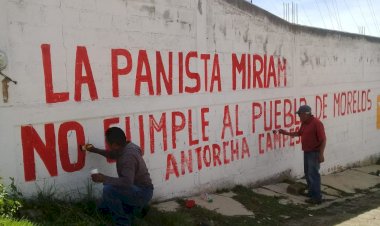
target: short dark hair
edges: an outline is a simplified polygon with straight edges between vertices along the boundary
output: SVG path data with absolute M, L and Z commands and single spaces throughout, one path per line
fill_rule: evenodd
M 117 127 L 112 127 L 108 129 L 107 130 L 105 133 L 106 141 L 110 144 L 117 144 L 123 146 L 127 145 L 126 136 L 123 130 Z

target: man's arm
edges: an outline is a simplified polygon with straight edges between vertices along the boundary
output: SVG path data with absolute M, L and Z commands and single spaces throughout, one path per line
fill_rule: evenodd
M 298 131 L 294 132 L 289 132 L 282 129 L 279 129 L 278 132 L 280 134 L 291 136 L 291 137 L 300 136 L 299 132 Z
M 121 160 L 120 161 L 121 167 L 121 171 L 119 175 L 119 177 L 113 177 L 105 175 L 100 173 L 91 175 L 93 181 L 97 183 L 102 183 L 106 185 L 111 185 L 123 188 L 127 188 L 133 185 L 134 183 L 135 172 L 137 169 L 137 162 L 135 158 L 133 156 L 129 155 L 130 156 L 123 156 Z M 102 149 L 97 149 L 96 152 L 101 152 L 98 154 L 105 154 Z
M 324 153 L 326 145 L 326 136 L 324 126 L 322 122 L 318 123 L 316 129 L 317 129 L 316 132 L 318 138 L 321 142 L 319 150 L 319 161 L 320 163 L 324 162 Z
M 110 156 L 110 152 L 103 149 L 94 148 L 87 151 L 98 154 L 103 156 L 107 158 L 111 157 Z
M 86 144 L 81 147 L 81 149 L 84 151 L 86 151 L 98 154 L 103 156 L 107 158 L 111 157 L 110 154 L 110 152 L 103 149 L 99 149 L 95 147 L 91 144 Z
M 103 183 L 106 184 L 121 187 L 127 188 L 133 185 L 136 171 L 138 166 L 136 159 L 131 155 L 126 156 L 128 157 L 123 157 L 120 162 L 121 166 L 121 171 L 119 177 L 115 177 L 105 176 L 104 179 Z
M 320 163 L 324 162 L 324 152 L 326 145 L 326 139 L 324 139 L 321 144 L 320 148 L 319 157 L 319 161 Z

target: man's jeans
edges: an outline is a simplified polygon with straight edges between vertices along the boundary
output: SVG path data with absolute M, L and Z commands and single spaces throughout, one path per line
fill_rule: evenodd
M 321 184 L 321 180 L 319 172 L 320 167 L 319 158 L 319 152 L 315 151 L 311 152 L 304 152 L 304 169 L 305 177 L 307 182 L 309 195 L 311 198 L 315 200 L 320 201 L 322 200 L 321 189 L 320 191 Z
M 104 185 L 103 192 L 102 201 L 98 208 L 101 211 L 106 212 L 110 212 L 112 216 L 113 220 L 116 225 L 131 225 L 133 220 L 134 214 L 139 213 L 143 207 L 147 205 L 151 199 L 153 195 L 153 188 L 141 188 L 133 185 L 128 189 L 120 188 L 110 185 Z

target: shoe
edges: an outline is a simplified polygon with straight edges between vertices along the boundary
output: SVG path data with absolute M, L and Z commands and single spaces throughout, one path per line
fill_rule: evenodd
M 305 202 L 310 204 L 317 205 L 321 204 L 322 202 L 322 200 L 312 199 L 314 198 L 308 198 L 310 199 L 306 199 Z
M 107 208 L 97 208 L 96 210 L 99 214 L 106 215 L 110 215 L 111 213 L 111 211 Z
M 145 205 L 141 211 L 141 218 L 144 218 L 146 216 L 150 209 L 150 207 L 148 204 L 146 207 Z
M 144 206 L 139 212 L 135 213 L 135 216 L 138 218 L 144 218 L 146 216 L 150 209 L 150 206 L 148 205 L 146 206 Z
M 311 195 L 307 192 L 309 191 L 305 190 L 301 192 L 300 191 L 300 195 L 305 196 L 303 197 L 311 198 Z

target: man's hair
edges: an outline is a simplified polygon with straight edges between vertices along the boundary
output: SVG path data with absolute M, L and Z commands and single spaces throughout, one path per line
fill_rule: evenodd
M 117 144 L 123 146 L 127 145 L 125 133 L 124 134 L 123 130 L 117 127 L 112 127 L 108 129 L 107 129 L 106 133 L 105 131 L 106 141 L 110 144 Z

